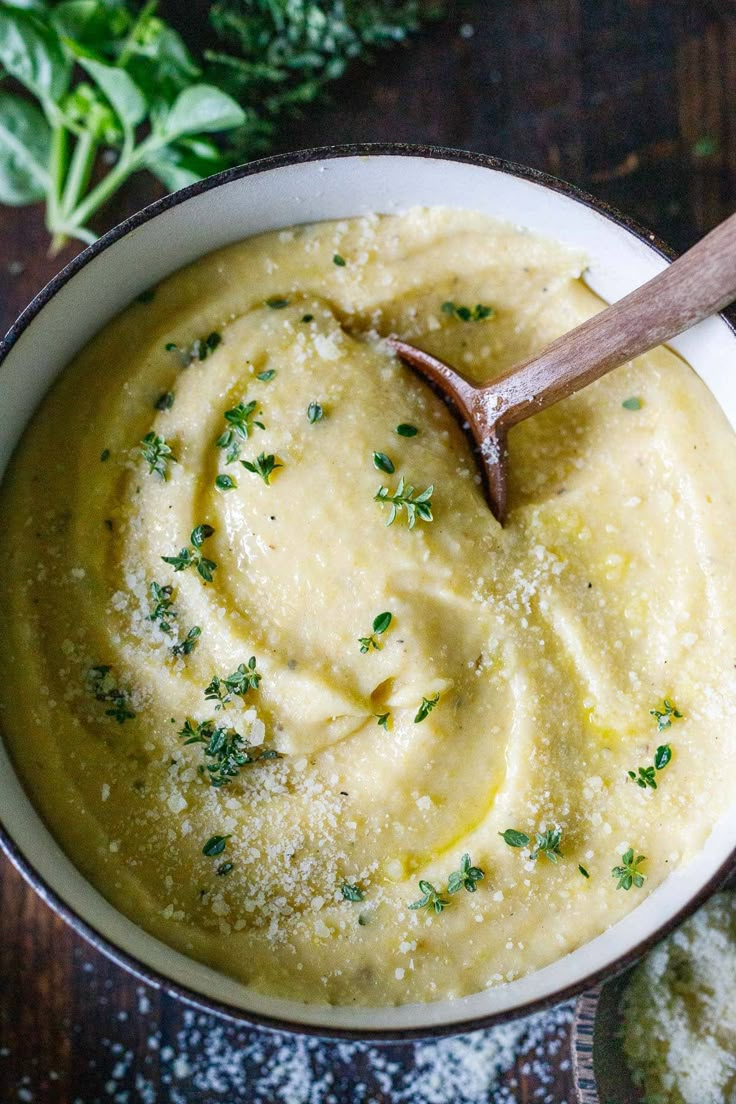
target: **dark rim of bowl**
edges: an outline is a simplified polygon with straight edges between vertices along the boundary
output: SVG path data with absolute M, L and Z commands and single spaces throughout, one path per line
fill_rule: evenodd
M 530 1000 L 510 1010 L 420 1028 L 362 1029 L 303 1024 L 246 1010 L 201 994 L 165 977 L 113 944 L 56 894 L 25 857 L 0 820 L 0 848 L 44 902 L 94 948 L 145 983 L 181 999 L 205 1013 L 215 1013 L 234 1023 L 289 1033 L 366 1042 L 396 1042 L 464 1033 L 507 1022 L 554 1006 L 577 995 L 630 966 L 684 920 L 718 888 L 736 862 L 736 847 L 702 889 L 652 934 L 606 966 L 546 996 Z M 75 257 L 31 301 L 0 343 L 0 369 L 18 339 L 57 292 L 93 259 L 124 236 L 173 207 L 229 182 L 274 169 L 334 158 L 377 156 L 401 156 L 460 163 L 501 172 L 540 185 L 597 211 L 670 261 L 677 254 L 651 232 L 609 205 L 568 183 L 538 170 L 489 155 L 436 146 L 395 143 L 364 143 L 351 145 L 325 146 L 272 156 L 232 168 L 159 199 L 111 229 Z M 735 335 L 736 329 L 725 313 L 722 317 Z

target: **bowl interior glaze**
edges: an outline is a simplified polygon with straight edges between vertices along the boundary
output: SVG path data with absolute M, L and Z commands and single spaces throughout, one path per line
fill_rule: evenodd
M 86 250 L 36 298 L 0 347 L 0 467 L 2 471 L 27 422 L 52 381 L 86 341 L 139 293 L 203 254 L 256 233 L 300 223 L 378 212 L 391 214 L 416 205 L 446 205 L 477 210 L 585 250 L 590 258 L 587 283 L 606 300 L 615 300 L 660 271 L 667 262 L 652 239 L 566 186 L 528 170 L 477 155 L 410 147 L 353 147 L 313 151 L 270 159 L 230 171 L 156 203 Z M 247 1021 L 324 1034 L 379 1038 L 451 1032 L 514 1017 L 583 990 L 611 969 L 633 959 L 715 889 L 725 875 L 736 843 L 736 808 L 716 827 L 697 863 L 672 875 L 628 917 L 588 944 L 534 975 L 461 999 L 383 1008 L 309 1006 L 260 994 L 176 952 L 141 930 L 100 897 L 62 852 L 27 799 L 0 742 L 0 842 L 16 865 L 47 901 L 93 943 L 140 976 L 202 1006 Z M 725 319 L 713 317 L 671 344 L 705 381 L 736 427 L 736 338 Z

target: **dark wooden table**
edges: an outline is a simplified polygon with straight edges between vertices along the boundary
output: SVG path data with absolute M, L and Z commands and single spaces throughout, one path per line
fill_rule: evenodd
M 279 149 L 368 140 L 430 142 L 493 153 L 562 176 L 609 200 L 682 249 L 733 209 L 736 196 L 736 3 L 726 0 L 469 0 L 450 4 L 450 15 L 405 50 L 383 55 L 373 66 L 357 65 L 336 89 L 333 104 L 314 110 L 281 132 Z M 539 1026 L 518 1041 L 517 1062 L 496 1086 L 475 1067 L 492 1060 L 493 1040 L 421 1051 L 407 1044 L 386 1054 L 383 1074 L 377 1052 L 300 1042 L 237 1029 L 213 1017 L 198 1018 L 176 1000 L 144 987 L 84 944 L 40 902 L 5 861 L 0 861 L 0 1102 L 154 1104 L 236 1104 L 275 1100 L 291 1104 L 405 1101 L 414 1085 L 417 1104 L 572 1102 L 564 1019 L 545 1033 Z M 4 328 L 72 253 L 50 260 L 39 209 L 0 210 L 0 328 Z M 154 182 L 141 176 L 104 215 L 98 226 L 103 230 L 161 193 Z M 444 1070 L 444 1079 L 427 1073 L 430 1060 Z M 171 2 L 168 9 L 181 22 L 183 5 Z

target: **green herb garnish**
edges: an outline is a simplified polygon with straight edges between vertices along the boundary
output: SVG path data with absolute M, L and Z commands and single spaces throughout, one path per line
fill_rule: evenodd
M 126 720 L 134 719 L 136 715 L 130 707 L 129 700 L 129 694 L 118 686 L 117 681 L 109 665 L 98 665 L 89 669 L 86 676 L 87 689 L 93 694 L 96 700 L 108 703 L 110 707 L 105 710 L 105 715 L 114 718 L 119 724 L 123 724 Z
M 385 612 L 376 616 L 373 622 L 373 635 L 359 639 L 360 651 L 363 655 L 372 649 L 376 650 L 380 650 L 380 645 L 376 639 L 376 635 L 381 635 L 385 633 L 390 625 L 392 620 L 392 614 L 389 612 Z
M 386 713 L 377 715 L 373 715 L 377 718 L 377 724 L 387 730 L 389 726 L 389 721 L 391 716 L 390 711 Z
M 109 458 L 111 454 L 109 449 L 105 447 L 102 451 L 100 455 L 100 462 L 106 462 Z
M 374 465 L 377 469 L 389 474 L 393 474 L 395 470 L 394 464 L 388 456 L 381 452 L 373 452 L 373 459 Z
M 345 882 L 341 885 L 341 892 L 344 899 L 353 902 L 361 902 L 364 898 L 364 892 L 356 885 Z
M 258 373 L 256 378 L 260 381 L 264 382 L 268 382 L 272 380 L 276 374 L 276 369 L 269 369 Z
M 203 744 L 205 758 L 212 760 L 204 767 L 213 788 L 221 788 L 237 777 L 243 767 L 259 761 L 280 758 L 279 753 L 274 750 L 251 747 L 247 742 L 235 729 L 218 726 L 212 721 L 194 723 L 187 719 L 179 735 L 185 745 Z
M 404 477 L 402 476 L 394 494 L 390 494 L 388 488 L 381 486 L 373 499 L 383 504 L 387 503 L 391 505 L 389 519 L 386 524 L 390 526 L 402 509 L 406 510 L 409 530 L 413 528 L 417 519 L 428 522 L 433 520 L 431 505 L 431 500 L 434 488 L 432 484 L 414 498 L 414 487 L 405 483 Z
M 458 892 L 464 888 L 467 892 L 475 892 L 477 888 L 477 883 L 485 877 L 484 873 L 480 868 L 472 866 L 469 854 L 465 853 L 461 858 L 460 869 L 450 874 L 448 881 L 448 892 L 451 894 Z
M 495 313 L 493 307 L 477 304 L 473 309 L 463 306 L 459 306 L 449 301 L 442 304 L 442 312 L 464 322 L 477 322 L 485 320 L 489 318 Z
M 158 436 L 153 432 L 148 432 L 140 442 L 140 448 L 144 461 L 149 465 L 149 473 L 155 473 L 160 479 L 165 481 L 168 477 L 168 464 L 178 462 L 173 451 L 164 438 Z
M 562 833 L 560 829 L 550 829 L 542 833 L 534 833 L 534 845 L 530 850 L 530 859 L 536 860 L 540 854 L 545 856 L 550 862 L 557 864 L 559 858 L 563 857 L 560 847 Z M 533 842 L 527 834 L 514 829 L 508 829 L 504 832 L 499 833 L 507 845 L 513 848 L 526 848 Z
M 672 702 L 665 698 L 663 702 L 663 710 L 653 709 L 648 712 L 657 720 L 658 731 L 662 731 L 670 727 L 673 719 L 682 719 L 683 715 Z
M 176 619 L 177 614 L 173 607 L 172 597 L 173 589 L 170 585 L 162 586 L 156 582 L 152 582 L 149 587 L 153 607 L 146 619 L 158 624 L 160 630 L 169 635 L 173 635 L 173 628 L 171 622 Z
M 204 524 L 196 527 L 192 531 L 190 539 L 191 548 L 183 547 L 176 556 L 165 556 L 161 559 L 172 566 L 176 572 L 182 571 L 194 566 L 201 578 L 206 582 L 211 582 L 217 565 L 214 561 L 206 558 L 202 555 L 201 548 L 204 541 L 212 536 L 215 531 L 210 525 Z
M 309 404 L 307 411 L 307 417 L 310 424 L 314 424 L 323 418 L 324 412 L 320 403 L 314 401 Z
M 202 633 L 200 626 L 193 626 L 188 632 L 183 640 L 171 647 L 171 653 L 173 657 L 186 656 L 192 653 Z
M 226 463 L 231 463 L 239 458 L 241 442 L 249 438 L 254 426 L 264 431 L 265 427 L 262 422 L 253 418 L 258 405 L 257 401 L 251 401 L 246 404 L 241 401 L 237 406 L 224 412 L 224 417 L 228 428 L 217 438 L 216 445 L 222 449 L 227 449 Z
M 253 655 L 247 664 L 241 663 L 232 675 L 222 678 L 214 676 L 205 690 L 205 699 L 217 702 L 216 710 L 222 709 L 233 700 L 235 696 L 243 697 L 251 690 L 257 690 L 262 677 L 256 668 L 256 659 Z
M 420 899 L 408 905 L 409 910 L 417 910 L 425 908 L 429 911 L 439 914 L 451 903 L 448 898 L 442 897 L 432 884 L 425 880 L 420 880 L 418 884 L 420 892 L 422 895 Z
M 212 352 L 221 344 L 222 340 L 221 334 L 217 332 L 212 332 L 204 338 L 197 339 L 193 342 L 188 351 L 187 356 L 190 363 L 196 360 L 203 361 L 207 359 Z
M 336 266 L 341 267 L 345 267 L 346 263 L 345 259 L 339 254 L 333 254 L 333 262 Z
M 630 890 L 634 886 L 640 889 L 647 877 L 638 870 L 639 865 L 645 860 L 645 856 L 640 855 L 634 859 L 634 850 L 630 848 L 621 857 L 622 865 L 613 867 L 611 873 L 612 877 L 619 880 L 616 889 Z
M 578 867 L 579 872 L 585 879 L 589 879 L 590 875 L 586 868 L 579 864 Z
M 174 392 L 168 391 L 161 394 L 156 401 L 154 405 L 155 409 L 162 412 L 169 410 L 173 407 L 175 399 Z
M 641 409 L 643 405 L 642 399 L 638 397 L 630 397 L 622 402 L 622 407 L 631 411 L 636 411 Z
M 214 481 L 217 488 L 223 491 L 231 490 L 236 488 L 237 484 L 234 478 L 227 474 L 219 474 Z
M 659 771 L 665 768 L 670 761 L 672 756 L 672 751 L 670 745 L 666 744 L 658 747 L 655 753 L 653 766 L 639 767 L 637 771 L 629 770 L 627 773 L 629 778 L 634 781 L 641 788 L 645 789 L 648 787 L 654 790 L 658 789 L 655 775 L 655 771 Z
M 302 317 L 301 322 L 306 324 L 310 323 L 314 320 L 314 316 L 308 313 Z
M 231 872 L 234 868 L 234 865 L 231 861 L 227 861 L 220 864 L 216 869 L 216 876 L 225 876 Z
M 396 428 L 396 433 L 400 436 L 407 438 L 415 437 L 419 431 L 415 426 L 405 423 L 401 423 Z
M 278 310 L 283 309 L 289 306 L 289 299 L 278 297 L 272 297 L 266 300 L 266 305 L 273 310 Z
M 213 835 L 205 844 L 202 849 L 202 854 L 208 857 L 214 857 L 222 854 L 225 849 L 227 841 L 232 835 Z
M 431 698 L 423 697 L 419 708 L 414 718 L 414 723 L 420 723 L 424 721 L 436 706 L 440 699 L 440 694 L 438 693 Z
M 284 466 L 277 462 L 274 455 L 261 453 L 254 461 L 241 460 L 240 462 L 246 470 L 261 477 L 266 485 L 270 485 L 270 477 L 275 470 Z

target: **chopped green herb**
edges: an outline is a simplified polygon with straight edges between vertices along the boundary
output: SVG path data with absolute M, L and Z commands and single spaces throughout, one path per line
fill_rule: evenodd
M 225 849 L 227 841 L 232 835 L 213 835 L 205 844 L 202 850 L 203 855 L 210 857 L 214 857 L 220 855 Z
M 195 527 L 190 536 L 191 548 L 183 547 L 176 556 L 165 556 L 161 559 L 172 566 L 176 572 L 182 571 L 194 566 L 201 578 L 206 582 L 212 582 L 213 574 L 217 566 L 215 562 L 202 556 L 201 547 L 204 541 L 213 535 L 215 531 L 211 526 L 206 524 Z
M 223 491 L 231 490 L 236 488 L 237 484 L 233 477 L 227 474 L 219 474 L 214 481 L 217 488 Z
M 177 614 L 173 607 L 172 597 L 173 589 L 170 585 L 161 586 L 156 582 L 152 582 L 149 587 L 151 598 L 154 605 L 146 619 L 158 624 L 161 631 L 169 635 L 173 635 L 173 628 L 171 622 L 176 619 Z
M 322 419 L 324 415 L 323 409 L 320 403 L 315 401 L 310 403 L 307 412 L 307 417 L 310 424 L 314 424 Z
M 622 407 L 631 411 L 636 411 L 641 409 L 643 405 L 642 399 L 634 396 L 628 398 L 622 402 Z
M 378 715 L 374 715 L 377 719 L 377 724 L 387 730 L 389 726 L 389 721 L 391 716 L 390 712 Z
M 215 709 L 220 710 L 232 701 L 234 696 L 244 697 L 249 690 L 258 690 L 262 677 L 256 668 L 256 659 L 253 655 L 247 664 L 241 663 L 234 673 L 224 678 L 214 676 L 205 690 L 205 699 L 216 702 Z
M 112 717 L 120 724 L 130 719 L 134 719 L 136 715 L 129 706 L 129 693 L 120 689 L 109 665 L 98 665 L 89 669 L 86 676 L 86 684 L 88 689 L 94 696 L 96 700 L 108 703 L 111 707 L 105 710 L 105 715 Z
M 644 789 L 648 787 L 654 790 L 657 790 L 657 782 L 655 776 L 655 770 L 659 771 L 665 768 L 671 760 L 672 756 L 672 750 L 669 744 L 658 746 L 655 753 L 653 766 L 639 767 L 637 772 L 630 770 L 627 773 L 629 778 L 634 781 L 639 787 Z
M 485 877 L 484 873 L 480 868 L 472 866 L 469 854 L 465 853 L 461 858 L 460 869 L 450 874 L 448 881 L 448 892 L 451 894 L 458 892 L 464 888 L 467 892 L 475 892 L 477 888 L 477 883 Z
M 308 313 L 302 317 L 301 322 L 306 324 L 310 323 L 314 320 L 314 316 Z
M 333 262 L 336 266 L 341 267 L 345 267 L 346 263 L 345 259 L 337 253 L 333 255 Z
M 433 520 L 431 501 L 434 488 L 432 484 L 414 498 L 414 487 L 406 483 L 402 475 L 394 495 L 390 494 L 388 488 L 381 486 L 373 499 L 383 504 L 391 504 L 391 509 L 387 526 L 391 525 L 402 509 L 406 510 L 409 530 L 413 528 L 417 519 L 428 522 Z
M 353 902 L 361 902 L 364 898 L 364 892 L 356 885 L 344 882 L 341 886 L 341 892 L 344 899 Z
M 165 350 L 170 352 L 178 349 L 178 345 L 173 342 L 169 342 L 165 344 Z
M 662 731 L 670 727 L 673 719 L 682 719 L 683 715 L 672 702 L 665 698 L 663 702 L 663 710 L 653 709 L 648 712 L 657 720 L 658 731 Z
M 170 391 L 162 393 L 155 402 L 154 407 L 157 410 L 162 412 L 169 410 L 173 407 L 175 399 L 174 393 Z
M 423 697 L 419 708 L 414 718 L 414 723 L 419 723 L 423 722 L 437 705 L 440 699 L 440 694 L 438 693 L 431 698 Z
M 217 332 L 212 332 L 204 338 L 197 339 L 193 342 L 188 351 L 188 358 L 189 362 L 197 360 L 202 361 L 206 360 L 213 351 L 221 344 L 222 340 L 221 334 Z
M 432 884 L 425 880 L 420 880 L 418 884 L 420 892 L 422 895 L 420 899 L 408 905 L 409 910 L 417 910 L 425 908 L 430 912 L 441 913 L 451 902 L 446 898 L 442 897 Z
M 386 632 L 392 621 L 392 614 L 389 612 L 385 612 L 376 616 L 373 622 L 373 635 L 363 638 L 359 638 L 360 651 L 363 655 L 372 649 L 376 650 L 380 650 L 380 645 L 376 639 L 376 635 L 381 635 Z
M 216 872 L 216 876 L 225 876 L 231 872 L 234 869 L 234 865 L 231 861 L 227 861 L 222 863 L 217 867 Z
M 170 648 L 171 654 L 175 657 L 188 655 L 192 653 L 201 635 L 202 631 L 199 626 L 193 626 L 188 632 L 184 639 Z
M 579 872 L 585 879 L 589 879 L 590 875 L 586 868 L 579 864 L 578 867 Z
M 266 305 L 270 308 L 276 310 L 284 309 L 289 306 L 289 299 L 277 297 L 273 297 L 266 300 Z
M 275 469 L 284 466 L 277 462 L 273 454 L 267 454 L 262 453 L 253 461 L 241 460 L 240 462 L 246 470 L 261 477 L 266 485 L 270 485 L 270 478 Z
M 657 771 L 664 769 L 669 763 L 672 757 L 672 750 L 669 744 L 659 746 L 656 750 L 654 760 L 654 764 Z
M 143 304 L 149 304 L 155 297 L 155 289 L 146 289 L 136 297 L 136 302 Z
M 531 842 L 530 837 L 524 833 L 514 829 L 508 829 L 499 834 L 504 840 L 507 845 L 513 848 L 524 848 Z
M 559 858 L 563 857 L 560 847 L 562 833 L 560 829 L 549 829 L 544 832 L 537 832 L 534 836 L 534 846 L 530 851 L 530 860 L 536 860 L 540 854 L 545 856 L 550 862 L 557 864 Z M 513 848 L 524 848 L 531 844 L 531 839 L 527 834 L 514 829 L 507 829 L 506 831 L 498 834 L 503 838 L 507 845 Z
M 259 761 L 280 758 L 279 753 L 274 750 L 251 747 L 235 729 L 218 726 L 212 721 L 194 723 L 187 719 L 179 735 L 185 745 L 203 744 L 205 758 L 210 759 L 205 768 L 211 785 L 215 788 L 221 788 L 238 776 L 242 767 Z
M 634 850 L 630 848 L 621 857 L 622 865 L 613 867 L 611 873 L 612 877 L 619 880 L 616 889 L 630 890 L 634 885 L 637 889 L 642 887 L 646 877 L 637 867 L 646 859 L 642 854 L 634 859 Z
M 161 479 L 165 481 L 168 477 L 168 464 L 178 462 L 172 450 L 164 438 L 158 436 L 153 432 L 148 432 L 140 442 L 140 447 L 143 458 L 149 467 L 149 473 L 154 473 Z
M 227 449 L 226 463 L 231 463 L 239 458 L 241 442 L 248 439 L 255 426 L 264 431 L 265 427 L 262 422 L 253 418 L 258 405 L 257 401 L 251 401 L 246 404 L 241 401 L 237 406 L 224 412 L 224 417 L 228 428 L 217 438 L 216 445 L 222 449 Z
M 648 787 L 653 789 L 657 789 L 657 783 L 655 777 L 655 768 L 651 766 L 649 767 L 639 767 L 637 772 L 630 769 L 627 773 L 630 779 L 636 782 L 639 787 L 644 789 Z
M 381 452 L 373 452 L 373 459 L 374 465 L 377 469 L 389 474 L 393 474 L 395 470 L 394 464 L 388 456 Z
M 269 369 L 258 373 L 256 378 L 260 381 L 265 382 L 269 382 L 275 377 L 276 373 L 276 369 Z
M 407 438 L 415 437 L 419 431 L 415 426 L 405 423 L 401 423 L 396 428 L 396 433 L 400 436 Z
M 111 454 L 109 449 L 105 447 L 102 451 L 100 455 L 100 462 L 106 462 L 109 458 Z
M 485 320 L 489 318 L 495 313 L 493 307 L 477 304 L 473 309 L 463 306 L 459 306 L 449 301 L 442 304 L 442 312 L 464 322 L 477 322 Z

